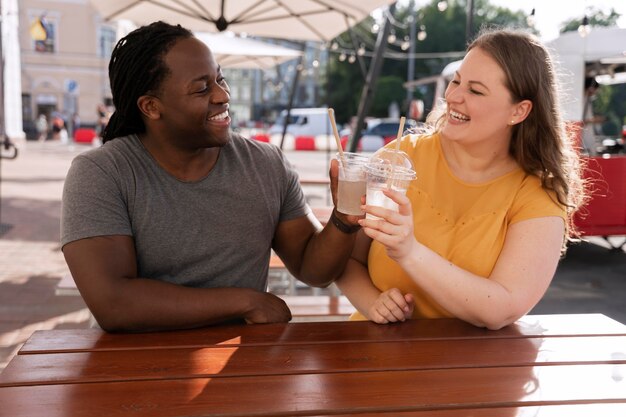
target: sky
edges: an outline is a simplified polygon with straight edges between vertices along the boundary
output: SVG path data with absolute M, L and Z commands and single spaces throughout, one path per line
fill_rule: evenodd
M 535 8 L 535 27 L 540 31 L 542 40 L 548 41 L 558 37 L 561 23 L 574 17 L 582 17 L 586 10 L 592 6 L 599 9 L 608 14 L 611 8 L 622 15 L 618 22 L 619 27 L 626 28 L 626 0 L 539 0 L 488 0 L 491 4 L 508 8 L 515 11 L 521 10 L 528 14 Z

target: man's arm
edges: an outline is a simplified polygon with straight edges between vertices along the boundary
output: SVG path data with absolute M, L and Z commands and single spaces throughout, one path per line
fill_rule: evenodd
M 281 258 L 292 275 L 311 286 L 322 287 L 327 286 L 340 276 L 344 269 L 352 251 L 357 233 L 350 233 L 339 229 L 335 223 L 343 224 L 344 229 L 357 226 L 358 217 L 344 215 L 334 211 L 335 222 L 329 220 L 323 229 L 313 214 L 295 219 L 279 223 L 273 242 L 273 247 L 275 251 Z M 333 202 L 336 202 L 337 179 L 338 169 L 337 160 L 331 162 L 330 174 Z
M 281 222 L 277 228 L 273 244 L 274 250 L 281 258 L 292 275 L 311 286 L 324 287 L 332 283 L 342 272 L 351 253 L 355 240 L 356 233 L 345 233 L 341 231 L 329 221 L 324 229 L 320 230 L 321 226 L 312 213 L 308 215 L 293 220 Z
M 80 293 L 100 326 L 105 330 L 113 332 L 120 331 L 125 332 L 193 328 L 233 320 L 243 320 L 252 323 L 288 322 L 292 317 L 284 301 L 274 295 L 243 288 L 191 288 L 137 276 L 137 264 L 133 239 L 128 236 L 115 235 L 83 239 L 66 244 L 63 248 L 63 253 Z

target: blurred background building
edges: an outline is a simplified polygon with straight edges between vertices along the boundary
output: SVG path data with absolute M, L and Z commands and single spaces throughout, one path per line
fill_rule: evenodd
M 18 5 L 17 0 L 0 0 L 0 49 L 1 53 L 0 68 L 0 82 L 3 86 L 0 89 L 0 120 L 2 132 L 15 139 L 20 139 L 24 137 L 24 133 L 22 127 L 21 98 L 20 49 L 18 39 L 18 30 L 19 26 L 18 13 Z
M 19 137 L 25 135 L 29 140 L 37 137 L 35 122 L 40 113 L 46 115 L 49 121 L 54 116 L 61 116 L 67 124 L 79 119 L 81 127 L 94 127 L 98 119 L 98 105 L 112 106 L 107 67 L 111 53 L 118 39 L 134 28 L 130 22 L 105 22 L 88 0 L 1 0 L 3 13 L 14 17 L 13 51 L 9 51 L 11 35 L 3 37 L 6 59 L 5 86 L 15 86 L 14 91 L 6 91 L 7 128 L 13 120 L 16 132 L 8 136 Z M 296 60 L 289 61 L 276 68 L 267 70 L 255 69 L 225 68 L 225 74 L 231 88 L 231 108 L 237 125 L 243 125 L 252 120 L 273 121 L 280 110 L 288 105 L 297 68 L 300 64 L 300 75 L 293 99 L 293 107 L 314 107 L 323 102 L 321 86 L 329 54 L 315 42 L 307 42 L 304 46 L 304 54 L 301 64 Z M 287 41 L 271 41 L 293 48 Z M 8 28 L 3 28 L 3 33 L 7 33 Z M 9 109 L 15 109 L 11 115 Z
M 111 105 L 111 95 L 108 82 L 107 67 L 111 52 L 118 37 L 124 29 L 121 24 L 104 22 L 88 0 L 19 0 L 19 40 L 21 60 L 22 114 L 24 130 L 28 138 L 36 138 L 35 121 L 39 114 L 45 114 L 50 121 L 52 115 L 60 115 L 67 123 L 77 116 L 82 126 L 95 126 L 98 117 L 97 108 L 100 104 Z

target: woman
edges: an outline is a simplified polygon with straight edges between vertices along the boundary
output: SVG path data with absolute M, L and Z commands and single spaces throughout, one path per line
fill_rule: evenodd
M 500 30 L 484 32 L 469 46 L 467 55 L 445 92 L 445 104 L 439 115 L 430 114 L 431 135 L 403 137 L 401 147 L 412 159 L 418 175 L 405 196 L 391 191 L 384 192 L 399 204 L 399 212 L 363 205 L 365 211 L 381 218 L 359 220 L 364 230 L 359 234 L 351 259 L 337 284 L 359 311 L 353 318 L 385 323 L 414 318 L 456 317 L 478 326 L 497 329 L 512 323 L 535 306 L 546 290 L 553 276 L 567 237 L 572 234 L 571 217 L 583 201 L 583 188 L 578 157 L 566 135 L 558 103 L 554 68 L 548 52 L 533 36 L 519 31 Z

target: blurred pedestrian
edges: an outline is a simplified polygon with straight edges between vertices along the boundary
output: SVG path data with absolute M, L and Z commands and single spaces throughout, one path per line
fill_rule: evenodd
M 97 124 L 97 129 L 96 129 L 99 136 L 102 137 L 105 129 L 108 123 L 109 117 L 109 113 L 105 105 L 100 103 L 97 107 L 97 113 L 98 117 Z
M 38 117 L 36 121 L 36 128 L 38 135 L 38 141 L 42 142 L 46 140 L 48 135 L 48 128 L 49 128 L 47 119 L 46 115 L 42 113 Z
M 69 120 L 68 127 L 68 134 L 69 138 L 73 140 L 75 132 L 80 128 L 80 119 L 79 114 L 75 112 Z
M 601 133 L 601 124 L 607 119 L 602 116 L 594 114 L 593 103 L 596 99 L 596 96 L 599 85 L 594 77 L 585 77 L 585 98 L 583 116 L 583 122 L 582 145 L 584 150 L 588 155 L 593 156 L 598 155 L 598 147 L 601 145 L 598 141 L 598 137 Z
M 61 138 L 61 133 L 65 128 L 65 123 L 63 119 L 60 115 L 57 114 L 52 117 L 52 138 L 56 140 Z

